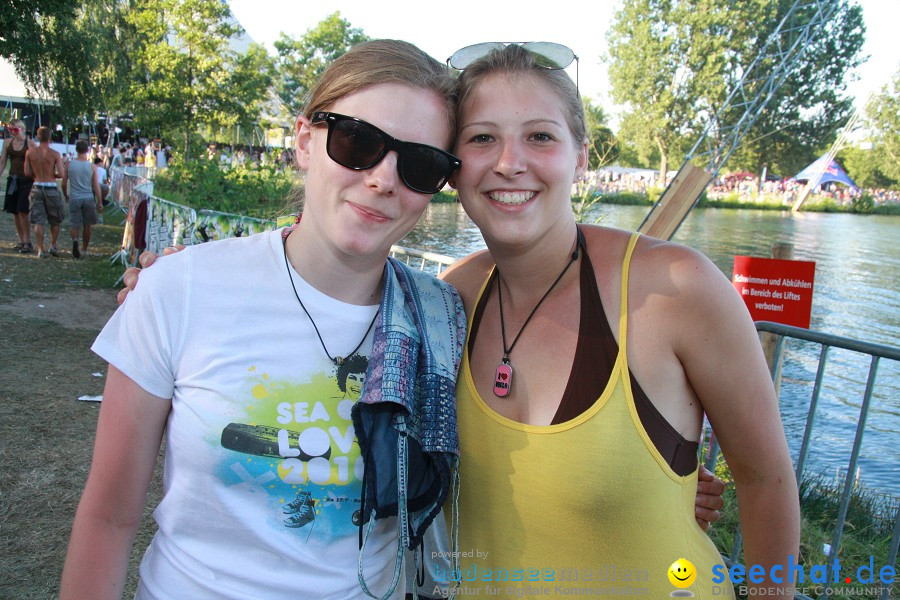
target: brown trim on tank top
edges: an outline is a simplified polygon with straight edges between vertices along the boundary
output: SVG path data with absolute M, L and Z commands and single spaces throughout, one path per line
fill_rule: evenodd
M 567 386 L 551 425 L 569 421 L 586 412 L 597 400 L 604 391 L 613 372 L 619 348 L 604 312 L 594 272 L 583 237 L 579 235 L 583 259 L 580 270 L 580 298 L 581 304 L 578 342 Z M 629 374 L 636 409 L 642 425 L 656 448 L 675 473 L 681 476 L 689 475 L 697 468 L 699 443 L 686 439 L 666 421 L 649 399 L 629 369 Z M 496 277 L 495 269 L 474 311 L 468 342 L 468 348 L 470 359 L 483 313 Z

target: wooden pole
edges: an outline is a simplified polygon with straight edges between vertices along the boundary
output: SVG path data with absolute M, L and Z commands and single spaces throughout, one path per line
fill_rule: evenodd
M 671 185 L 667 188 L 638 229 L 643 234 L 663 240 L 669 240 L 683 221 L 711 179 L 710 175 L 703 169 L 685 162 L 674 179 Z
M 783 362 L 783 351 L 776 354 L 776 352 L 781 336 L 767 332 L 761 332 L 759 336 L 766 361 L 770 371 L 773 375 L 773 381 L 775 386 L 776 398 L 780 398 L 780 387 Z M 793 260 L 793 244 L 789 243 L 777 243 L 772 245 L 772 258 L 789 260 Z

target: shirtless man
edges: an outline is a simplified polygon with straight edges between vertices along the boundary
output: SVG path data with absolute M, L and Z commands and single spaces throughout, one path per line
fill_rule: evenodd
M 50 147 L 51 132 L 48 127 L 42 126 L 36 131 L 40 146 L 28 150 L 25 157 L 25 175 L 34 179 L 30 197 L 30 221 L 34 227 L 35 240 L 37 245 L 39 258 L 46 258 L 47 254 L 43 251 L 44 224 L 49 222 L 51 239 L 49 253 L 58 257 L 57 240 L 61 223 L 64 218 L 65 210 L 63 200 L 55 179 L 63 177 L 64 171 L 61 155 Z

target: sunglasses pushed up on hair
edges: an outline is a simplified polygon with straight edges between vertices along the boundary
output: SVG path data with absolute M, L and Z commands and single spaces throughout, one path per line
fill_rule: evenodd
M 418 193 L 435 194 L 445 186 L 451 176 L 462 164 L 461 160 L 444 150 L 423 144 L 398 140 L 371 124 L 360 119 L 332 112 L 318 111 L 311 116 L 311 125 L 324 124 L 328 127 L 326 150 L 329 157 L 339 165 L 354 170 L 367 170 L 379 164 L 390 151 L 396 151 L 398 175 L 405 186 Z
M 453 53 L 446 61 L 449 66 L 457 70 L 465 70 L 475 62 L 495 51 L 500 50 L 509 45 L 517 45 L 534 55 L 536 65 L 549 70 L 561 70 L 565 69 L 575 62 L 576 66 L 576 90 L 578 86 L 578 57 L 571 49 L 564 45 L 552 42 L 484 42 L 464 47 Z

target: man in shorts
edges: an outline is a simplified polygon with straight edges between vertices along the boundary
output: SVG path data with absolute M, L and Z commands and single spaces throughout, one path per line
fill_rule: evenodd
M 103 208 L 101 190 L 98 179 L 98 166 L 90 160 L 88 155 L 89 147 L 88 142 L 84 140 L 78 140 L 75 145 L 77 157 L 69 163 L 63 176 L 62 185 L 62 191 L 68 202 L 69 209 L 70 232 L 72 240 L 72 254 L 75 259 L 80 258 L 83 252 L 86 256 L 91 237 L 91 226 L 98 222 L 98 213 L 102 213 Z M 81 228 L 83 248 L 79 250 L 78 233 Z
M 64 203 L 56 182 L 65 172 L 61 155 L 50 147 L 51 132 L 48 127 L 42 126 L 36 131 L 40 146 L 28 150 L 25 157 L 25 175 L 34 179 L 30 195 L 30 221 L 33 226 L 39 258 L 46 258 L 47 254 L 43 251 L 44 225 L 50 223 L 50 246 L 49 253 L 54 256 L 59 256 L 57 241 L 61 223 L 64 219 L 65 211 Z

